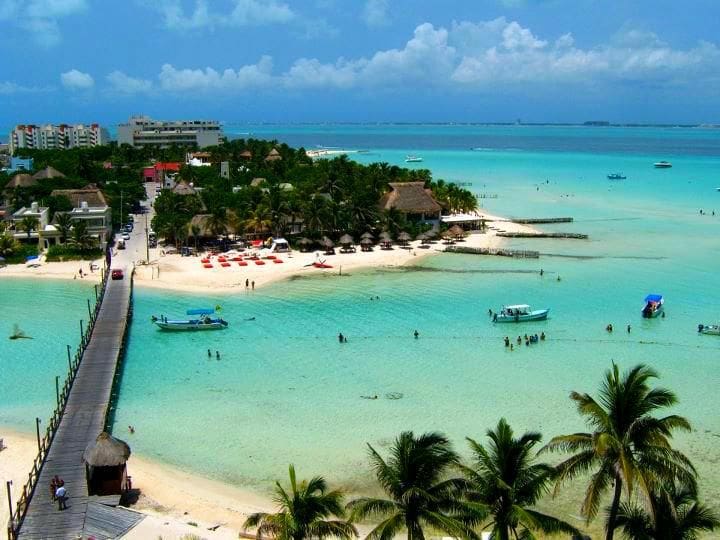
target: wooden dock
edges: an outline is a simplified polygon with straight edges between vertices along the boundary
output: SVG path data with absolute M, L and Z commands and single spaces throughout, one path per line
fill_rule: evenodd
M 588 235 L 579 233 L 555 232 L 511 232 L 500 231 L 495 234 L 499 237 L 514 238 L 541 238 L 564 239 L 588 239 Z
M 116 507 L 120 497 L 89 497 L 85 467 L 82 461 L 82 455 L 86 447 L 105 429 L 111 405 L 113 388 L 117 376 L 132 308 L 132 277 L 129 271 L 123 280 L 107 280 L 104 294 L 100 297 L 92 331 L 81 352 L 66 385 L 65 401 L 51 421 L 55 431 L 48 429 L 49 436 L 40 444 L 40 466 L 36 465 L 31 472 L 25 502 L 20 501 L 9 528 L 10 538 L 37 539 L 114 538 L 124 533 L 142 519 L 142 514 Z M 50 495 L 50 481 L 56 474 L 64 480 L 68 497 L 66 510 L 60 511 Z
M 515 218 L 510 220 L 511 222 L 519 224 L 543 224 L 562 223 L 566 223 L 573 222 L 573 217 L 558 217 L 556 218 Z
M 540 254 L 536 251 L 520 250 L 497 248 L 476 248 L 464 246 L 447 246 L 444 251 L 450 253 L 498 256 L 521 258 L 539 258 Z

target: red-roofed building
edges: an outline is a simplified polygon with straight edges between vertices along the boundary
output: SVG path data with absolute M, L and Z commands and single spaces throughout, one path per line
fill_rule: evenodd
M 178 162 L 157 162 L 152 166 L 143 168 L 143 180 L 146 182 L 157 182 L 162 183 L 164 187 L 172 188 L 174 185 L 174 177 L 180 170 L 182 164 Z

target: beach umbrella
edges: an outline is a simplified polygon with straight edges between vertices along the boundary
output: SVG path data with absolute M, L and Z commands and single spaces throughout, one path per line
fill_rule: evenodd
M 382 231 L 379 236 L 380 240 L 384 242 L 388 242 L 392 241 L 391 235 L 386 231 Z
M 332 240 L 326 236 L 324 236 L 320 243 L 323 247 L 328 248 L 333 248 L 335 244 L 334 244 Z
M 424 232 L 425 238 L 430 239 L 437 237 L 439 231 L 436 229 L 434 228 L 428 231 Z
M 460 238 L 460 237 L 464 237 L 465 233 L 465 231 L 459 225 L 455 225 L 449 229 L 447 232 L 453 236 Z
M 361 235 L 361 239 L 374 239 L 374 236 L 369 232 L 370 231 L 366 232 Z
M 108 467 L 122 465 L 126 462 L 131 453 L 130 447 L 124 441 L 115 438 L 103 431 L 95 440 L 88 445 L 83 453 L 83 462 L 92 467 Z
M 298 242 L 299 244 L 304 245 L 308 245 L 312 243 L 312 240 L 309 239 L 305 237 L 302 237 Z
M 412 237 L 411 236 L 410 234 L 404 231 L 402 231 L 398 236 L 398 240 L 402 242 L 406 242 L 410 241 Z
M 369 238 L 362 238 L 360 241 L 361 245 L 371 245 L 373 244 L 373 240 Z
M 345 234 L 339 239 L 339 243 L 343 245 L 349 245 L 354 243 L 354 239 L 349 234 Z

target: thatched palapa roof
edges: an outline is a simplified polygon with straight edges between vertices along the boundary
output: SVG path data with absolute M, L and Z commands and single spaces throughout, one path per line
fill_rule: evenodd
M 344 234 L 344 235 L 340 237 L 339 242 L 340 244 L 345 245 L 353 244 L 355 242 L 354 241 L 353 237 L 348 234 Z
M 389 210 L 394 208 L 401 212 L 418 214 L 423 213 L 431 214 L 441 212 L 441 205 L 436 201 L 432 194 L 431 190 L 424 188 L 424 182 L 399 182 L 388 184 L 393 189 L 381 198 L 379 206 L 381 210 Z
M 56 169 L 50 166 L 49 166 L 44 169 L 40 171 L 33 175 L 34 180 L 40 180 L 58 178 L 65 178 L 66 176 L 62 173 Z
M 240 157 L 246 159 L 251 159 L 253 156 L 252 152 L 249 150 L 245 150 L 239 154 Z
M 50 195 L 53 196 L 64 196 L 68 198 L 73 206 L 73 208 L 80 208 L 82 202 L 86 202 L 89 207 L 106 207 L 107 203 L 102 192 L 99 189 L 87 187 L 83 189 L 67 189 L 53 190 Z
M 399 241 L 406 242 L 411 240 L 411 235 L 408 233 L 404 231 L 403 231 L 399 233 L 398 238 Z
M 280 160 L 283 158 L 282 157 L 276 148 L 273 148 L 268 154 L 265 159 L 265 161 L 273 161 Z
M 253 178 L 251 181 L 250 185 L 253 187 L 258 187 L 266 182 L 266 179 L 264 178 Z
M 332 240 L 327 237 L 323 237 L 323 238 L 320 243 L 323 247 L 330 248 L 334 247 L 334 244 Z
M 172 190 L 173 193 L 180 195 L 196 195 L 197 191 L 189 184 L 185 181 L 181 181 L 175 185 L 175 186 Z
M 92 442 L 88 445 L 83 453 L 83 462 L 92 467 L 100 467 L 117 466 L 125 464 L 130 456 L 131 452 L 129 445 L 123 441 L 115 438 L 104 431 L 98 435 L 95 442 Z
M 21 173 L 14 176 L 9 180 L 5 186 L 6 189 L 13 189 L 17 187 L 29 187 L 37 185 L 37 180 L 33 178 L 30 174 L 25 173 Z
M 369 231 L 367 232 L 366 232 L 361 235 L 361 239 L 367 238 L 372 239 L 375 237 Z
M 365 237 L 361 239 L 360 242 L 362 245 L 371 245 L 373 244 L 373 240 L 367 237 Z

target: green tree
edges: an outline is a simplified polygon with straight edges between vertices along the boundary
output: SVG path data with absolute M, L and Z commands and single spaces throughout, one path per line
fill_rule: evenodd
M 274 501 L 279 505 L 279 511 L 273 514 L 265 513 L 257 513 L 250 515 L 244 524 L 244 528 L 257 528 L 257 539 L 269 536 L 277 540 L 296 540 L 334 538 L 345 540 L 358 537 L 357 531 L 351 523 L 341 519 L 337 520 L 327 519 L 334 516 L 340 518 L 344 518 L 344 510 L 342 504 L 343 494 L 339 491 L 329 491 L 325 480 L 321 477 L 315 477 L 308 481 L 297 482 L 294 466 L 289 465 L 290 492 L 276 482 Z
M 64 244 L 68 238 L 73 225 L 71 214 L 67 213 L 57 213 L 55 216 L 55 227 L 59 230 L 60 234 L 61 240 Z
M 198 247 L 198 239 L 201 233 L 201 227 L 197 225 L 191 225 L 190 230 L 190 235 L 193 237 L 195 250 L 197 251 Z
M 368 444 L 371 464 L 380 485 L 389 497 L 388 499 L 372 498 L 359 498 L 348 504 L 352 521 L 362 520 L 368 517 L 382 517 L 383 519 L 367 536 L 367 540 L 389 540 L 406 530 L 408 540 L 421 540 L 425 539 L 424 526 L 461 538 L 477 538 L 471 527 L 478 522 L 460 499 L 461 479 L 447 477 L 450 470 L 458 465 L 459 459 L 445 436 L 438 433 L 426 433 L 416 438 L 413 432 L 402 432 L 392 446 L 389 459 L 385 461 L 372 446 Z
M 29 240 L 31 236 L 31 232 L 38 229 L 39 225 L 39 221 L 37 218 L 30 216 L 26 216 L 20 221 L 19 226 L 20 229 L 25 231 Z
M 710 509 L 699 502 L 696 485 L 685 485 L 673 482 L 665 485 L 651 492 L 646 506 L 627 502 L 620 505 L 617 518 L 617 527 L 622 530 L 625 536 L 631 540 L 695 540 L 702 531 L 712 532 L 720 527 L 720 519 Z
M 250 211 L 246 220 L 245 221 L 245 227 L 253 230 L 256 234 L 266 230 L 271 226 L 272 222 L 271 215 L 268 209 L 264 206 L 261 205 Z
M 72 235 L 70 242 L 82 251 L 92 248 L 95 242 L 93 238 L 89 233 L 87 229 L 87 225 L 84 220 L 77 220 L 73 222 Z
M 527 432 L 515 439 L 512 429 L 503 417 L 494 430 L 486 431 L 489 442 L 486 446 L 467 438 L 474 456 L 473 467 L 461 466 L 468 483 L 468 487 L 465 495 L 476 511 L 480 519 L 491 518 L 492 536 L 495 540 L 508 540 L 512 538 L 533 538 L 532 531 L 539 531 L 546 534 L 562 533 L 577 534 L 578 530 L 569 524 L 532 508 L 549 489 L 555 474 L 554 468 L 548 464 L 534 462 L 533 449 L 541 440 L 541 433 Z
M 614 485 L 613 495 L 606 522 L 606 540 L 613 540 L 623 488 L 630 498 L 635 487 L 640 487 L 647 497 L 658 485 L 679 480 L 689 485 L 695 485 L 695 469 L 684 455 L 671 447 L 672 433 L 678 429 L 689 431 L 691 426 L 685 418 L 675 415 L 660 417 L 653 416 L 657 411 L 674 405 L 677 401 L 675 394 L 664 388 L 651 388 L 650 381 L 658 377 L 654 370 L 642 364 L 635 366 L 621 376 L 617 365 L 613 364 L 612 369 L 607 371 L 597 400 L 585 393 L 571 392 L 570 397 L 575 403 L 580 414 L 593 429 L 593 433 L 578 433 L 554 437 L 542 451 L 558 451 L 574 454 L 557 466 L 556 488 L 562 483 L 592 472 L 580 510 L 589 522 L 596 516 L 602 496 Z
M 220 207 L 215 210 L 207 219 L 207 226 L 211 233 L 217 236 L 226 234 L 228 230 L 228 217 L 226 208 Z
M 0 256 L 7 257 L 13 255 L 20 247 L 16 239 L 10 234 L 5 233 L 0 236 Z

